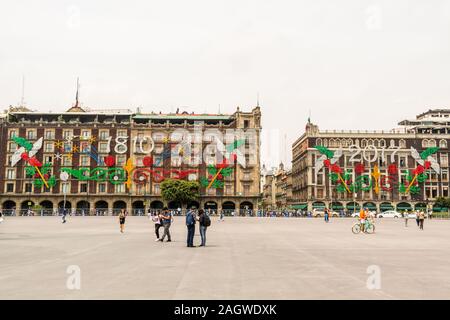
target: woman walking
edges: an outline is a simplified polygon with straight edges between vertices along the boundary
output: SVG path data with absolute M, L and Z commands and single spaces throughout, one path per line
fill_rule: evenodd
M 155 233 L 156 237 L 155 241 L 160 241 L 159 230 L 162 226 L 161 212 L 156 212 L 152 217 L 152 221 L 154 222 L 155 226 Z
M 119 217 L 120 228 L 120 232 L 123 233 L 124 231 L 125 222 L 126 216 L 127 215 L 126 211 L 122 209 L 120 212 Z
M 425 217 L 425 215 L 423 211 L 422 210 L 419 214 L 419 226 L 420 230 L 423 230 L 424 221 Z

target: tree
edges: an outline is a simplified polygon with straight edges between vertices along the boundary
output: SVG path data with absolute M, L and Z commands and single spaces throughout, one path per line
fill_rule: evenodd
M 164 200 L 169 201 L 175 201 L 179 202 L 183 204 L 196 200 L 199 196 L 199 192 L 200 186 L 197 181 L 189 181 L 174 179 L 165 179 L 161 184 L 161 195 Z
M 450 198 L 442 197 L 437 197 L 435 201 L 435 204 L 437 207 L 446 208 L 448 209 L 450 206 Z

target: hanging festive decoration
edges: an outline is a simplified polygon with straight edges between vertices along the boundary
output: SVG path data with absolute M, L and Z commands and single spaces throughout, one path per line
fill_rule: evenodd
M 328 168 L 330 172 L 329 176 L 333 182 L 337 182 L 339 180 L 344 189 L 349 193 L 351 192 L 345 180 L 342 175 L 344 172 L 338 163 L 339 160 L 342 155 L 342 150 L 337 150 L 339 151 L 334 152 L 327 148 L 322 146 L 316 146 L 315 148 L 323 155 L 318 159 L 317 159 L 315 167 L 316 173 L 320 171 L 324 166 Z
M 374 190 L 375 194 L 379 194 L 381 190 L 386 191 L 392 191 L 395 185 L 398 185 L 398 191 L 402 194 L 416 194 L 420 193 L 420 184 L 424 183 L 428 177 L 426 171 L 430 169 L 440 174 L 440 165 L 433 156 L 440 149 L 436 147 L 428 148 L 419 153 L 415 148 L 411 147 L 411 155 L 418 164 L 414 170 L 404 170 L 402 173 L 405 178 L 397 184 L 399 170 L 393 156 L 391 156 L 392 163 L 387 166 L 387 175 L 381 172 L 377 162 L 374 166 L 369 174 L 365 174 L 367 169 L 361 159 L 355 159 L 355 156 L 360 153 L 360 149 L 354 149 L 358 152 L 353 154 L 349 160 L 350 162 L 361 161 L 354 165 L 355 178 L 352 182 L 353 177 L 352 170 L 343 170 L 338 164 L 338 160 L 342 153 L 340 150 L 335 152 L 323 146 L 314 147 L 321 153 L 315 164 L 315 169 L 317 174 L 323 167 L 329 168 L 329 175 L 333 183 L 341 182 L 337 187 L 337 192 L 346 192 L 356 193 L 360 191 L 367 191 Z M 378 151 L 372 147 L 371 150 L 376 156 L 368 156 L 365 149 L 363 157 L 368 163 L 378 161 Z M 394 148 L 393 155 L 397 152 Z M 383 152 L 382 156 L 384 160 Z
M 20 147 L 13 155 L 11 159 L 11 165 L 14 166 L 22 159 L 30 165 L 25 168 L 27 175 L 34 176 L 33 184 L 37 187 L 42 187 L 43 184 L 48 188 L 53 187 L 56 183 L 55 177 L 50 175 L 51 170 L 50 163 L 46 163 L 43 165 L 35 156 L 42 147 L 43 138 L 38 139 L 34 144 L 30 142 L 24 138 L 20 137 L 13 137 L 13 141 Z
M 224 188 L 224 178 L 232 175 L 233 169 L 227 162 L 225 158 L 223 163 L 215 165 L 210 165 L 207 167 L 208 177 L 201 177 L 200 182 L 202 186 L 208 189 L 212 187 L 217 189 L 218 188 Z

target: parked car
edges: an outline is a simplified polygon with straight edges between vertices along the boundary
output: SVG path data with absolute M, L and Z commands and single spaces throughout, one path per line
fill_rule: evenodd
M 389 210 L 389 211 L 382 212 L 377 215 L 377 218 L 401 218 L 403 216 L 402 214 L 398 212 L 393 210 Z
M 351 217 L 359 217 L 359 211 L 357 211 L 353 213 L 352 212 Z M 376 217 L 377 213 L 374 211 L 369 211 L 369 214 L 374 215 L 372 216 Z
M 315 217 L 324 217 L 324 211 L 322 211 L 316 210 L 312 212 L 312 216 Z M 339 213 L 334 211 L 331 212 L 331 217 L 339 217 Z

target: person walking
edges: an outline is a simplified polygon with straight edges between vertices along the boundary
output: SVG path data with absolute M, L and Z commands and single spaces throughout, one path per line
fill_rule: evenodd
M 422 210 L 419 214 L 419 226 L 420 230 L 423 230 L 424 221 L 425 217 L 425 215 L 423 211 Z
M 2 210 L 0 208 L 0 223 L 4 221 L 3 214 Z
M 155 233 L 156 237 L 155 241 L 160 241 L 159 230 L 162 226 L 161 216 L 160 212 L 155 212 L 151 217 L 151 218 L 154 223 L 155 229 Z
M 329 221 L 329 209 L 327 208 L 325 208 L 324 217 L 325 222 L 328 223 Z
M 219 221 L 223 221 L 224 219 L 224 212 L 222 209 L 220 213 L 220 217 Z
M 167 235 L 167 242 L 171 242 L 171 239 L 170 228 L 172 221 L 172 214 L 168 209 L 166 206 L 163 210 L 163 212 L 161 217 L 162 221 L 162 225 L 164 228 L 164 232 L 162 237 L 160 241 L 161 241 L 162 243 Z
M 120 230 L 121 233 L 124 233 L 124 229 L 126 216 L 127 214 L 125 210 L 123 209 L 122 209 L 119 214 L 119 218 Z
M 420 227 L 420 219 L 419 221 L 420 211 L 418 210 L 416 210 L 416 221 L 417 227 Z
M 62 211 L 62 222 L 63 224 L 66 223 L 66 219 L 67 213 L 68 213 L 66 208 L 63 208 Z
M 201 243 L 200 247 L 205 247 L 206 245 L 206 233 L 207 229 L 211 224 L 211 220 L 209 216 L 201 209 L 199 211 L 199 215 L 198 219 L 200 227 Z
M 195 225 L 196 221 L 195 217 L 195 213 L 193 209 L 190 210 L 189 209 L 186 215 L 187 237 L 187 247 L 194 247 L 193 240 L 194 240 L 195 230 Z

